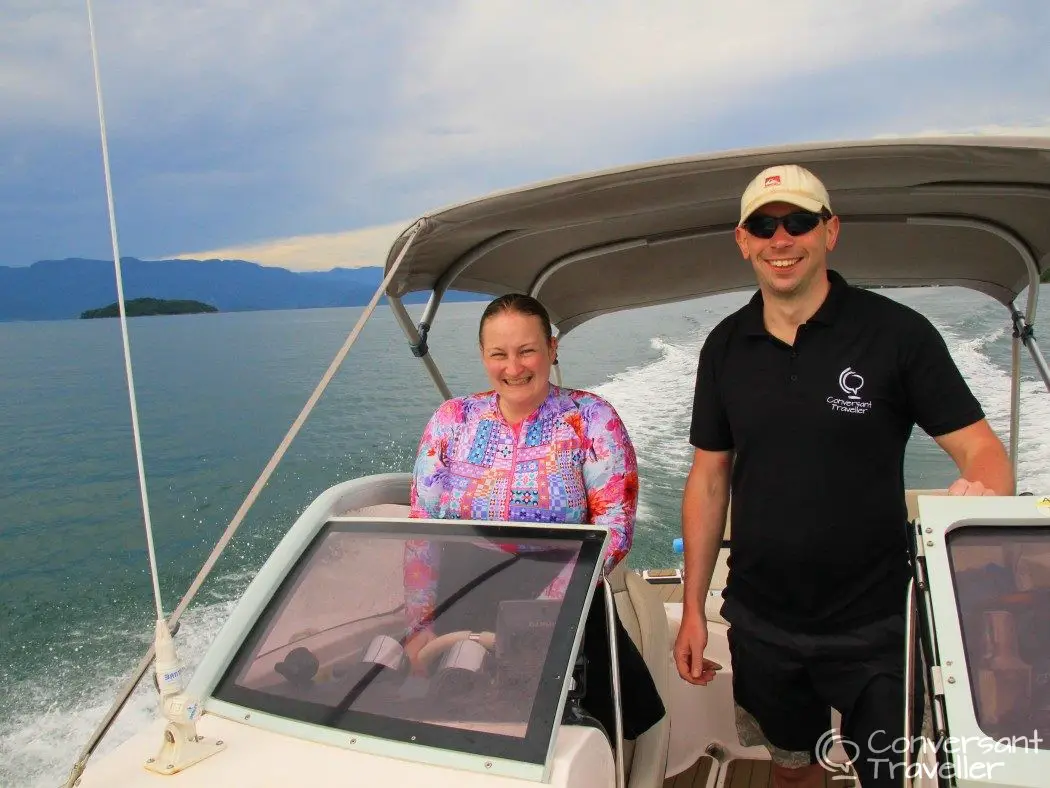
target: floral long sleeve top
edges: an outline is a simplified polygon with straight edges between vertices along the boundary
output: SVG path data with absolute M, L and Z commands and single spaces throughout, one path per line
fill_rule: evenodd
M 412 518 L 463 519 L 558 523 L 589 523 L 609 526 L 611 536 L 604 563 L 609 571 L 627 555 L 632 543 L 638 496 L 637 456 L 623 423 L 611 404 L 593 393 L 552 386 L 546 399 L 534 413 L 517 425 L 510 425 L 499 411 L 496 393 L 491 391 L 448 400 L 434 414 L 424 430 L 415 461 L 410 501 Z M 406 615 L 414 630 L 429 625 L 434 607 L 437 583 L 436 556 L 430 541 L 416 540 L 407 544 L 405 563 Z M 573 569 L 570 564 L 545 590 L 544 597 L 561 598 Z M 502 544 L 501 549 L 513 551 L 515 546 Z

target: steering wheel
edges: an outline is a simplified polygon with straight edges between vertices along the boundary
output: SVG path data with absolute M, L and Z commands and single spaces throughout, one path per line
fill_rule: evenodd
M 494 649 L 496 637 L 494 633 L 486 631 L 475 633 L 468 630 L 462 630 L 448 633 L 435 638 L 420 649 L 418 659 L 423 667 L 427 667 L 456 643 L 466 640 L 470 640 L 478 643 L 490 652 Z

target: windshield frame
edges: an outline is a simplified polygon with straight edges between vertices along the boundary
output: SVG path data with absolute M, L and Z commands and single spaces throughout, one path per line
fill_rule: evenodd
M 954 748 L 955 752 L 948 752 L 958 772 L 956 782 L 958 786 L 1005 785 L 1039 787 L 1045 785 L 1045 776 L 1050 770 L 1050 741 L 1041 736 L 1036 748 L 1030 736 L 1027 743 L 1018 741 L 1001 748 L 996 738 L 981 727 L 978 720 L 975 688 L 971 682 L 974 671 L 965 645 L 957 582 L 951 552 L 951 543 L 969 529 L 987 533 L 1000 528 L 1012 531 L 1023 528 L 1050 529 L 1050 510 L 1039 508 L 1040 498 L 1032 496 L 959 497 L 930 495 L 919 497 L 919 541 L 926 571 L 917 578 L 927 583 L 934 641 L 934 658 L 932 692 L 943 698 L 947 742 L 941 744 L 942 749 Z
M 205 710 L 238 720 L 298 736 L 363 750 L 449 766 L 450 758 L 461 768 L 538 780 L 546 779 L 569 687 L 571 672 L 582 639 L 583 619 L 593 599 L 609 537 L 609 529 L 597 525 L 552 524 L 330 516 L 295 535 L 294 526 L 249 587 L 219 639 L 191 682 L 206 691 Z M 266 695 L 242 688 L 231 692 L 227 684 L 251 658 L 274 616 L 317 550 L 332 531 L 396 539 L 436 537 L 445 539 L 472 538 L 497 541 L 542 539 L 580 548 L 533 700 L 534 706 L 524 738 L 351 711 L 344 712 L 339 719 L 320 725 L 316 719 L 296 719 L 283 712 L 281 705 L 267 702 Z

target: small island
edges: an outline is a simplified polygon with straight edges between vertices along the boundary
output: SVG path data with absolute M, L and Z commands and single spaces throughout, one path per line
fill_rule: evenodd
M 125 310 L 127 317 L 208 313 L 217 313 L 218 309 L 211 305 L 192 300 L 172 300 L 149 298 L 137 298 L 125 302 Z M 119 304 L 115 302 L 102 308 L 87 310 L 81 313 L 80 319 L 112 318 L 119 317 Z

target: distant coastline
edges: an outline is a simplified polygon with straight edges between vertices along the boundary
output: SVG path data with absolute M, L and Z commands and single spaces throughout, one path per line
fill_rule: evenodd
M 215 306 L 194 300 L 175 300 L 144 297 L 130 300 L 125 302 L 125 314 L 129 317 L 210 313 L 215 313 L 219 311 Z M 80 319 L 88 319 L 111 318 L 119 317 L 119 304 L 115 302 L 104 307 L 86 310 L 81 313 Z
M 221 313 L 275 310 L 352 307 L 367 305 L 384 279 L 384 267 L 336 268 L 329 271 L 295 271 L 238 260 L 142 260 L 126 257 L 122 259 L 124 299 L 151 298 L 175 301 L 195 301 L 213 306 Z M 13 321 L 78 319 L 83 313 L 117 301 L 113 261 L 71 258 L 40 261 L 25 267 L 0 266 L 0 322 Z M 448 290 L 442 301 L 484 301 L 485 295 Z M 426 303 L 430 292 L 414 292 L 403 295 L 404 304 Z
M 122 259 L 125 299 L 152 298 L 175 301 L 196 301 L 214 306 L 220 313 L 277 310 L 353 307 L 368 304 L 386 274 L 384 267 L 337 268 L 327 271 L 294 271 L 241 260 L 142 260 L 126 257 Z M 102 304 L 113 304 L 116 296 L 112 261 L 72 258 L 61 260 L 46 260 L 22 267 L 0 266 L 0 323 L 11 321 L 59 320 L 74 319 Z M 458 301 L 488 301 L 487 295 L 450 289 L 443 295 L 443 303 Z M 427 290 L 403 294 L 402 299 L 406 305 L 425 303 L 431 295 Z M 1042 271 L 1041 282 L 1050 285 L 1050 269 Z M 385 294 L 379 303 L 386 303 Z

